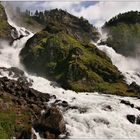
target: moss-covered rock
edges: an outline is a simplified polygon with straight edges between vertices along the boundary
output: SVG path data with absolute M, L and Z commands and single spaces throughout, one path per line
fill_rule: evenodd
M 27 42 L 25 46 L 21 51 L 20 56 L 21 54 L 21 61 L 25 66 L 29 72 L 33 72 L 37 74 L 45 77 L 51 80 L 58 82 L 63 88 L 67 89 L 71 89 L 78 92 L 84 92 L 82 91 L 92 92 L 96 91 L 104 93 L 123 95 L 134 96 L 138 96 L 137 93 L 128 92 L 128 87 L 125 83 L 122 75 L 118 70 L 112 63 L 109 57 L 107 57 L 105 53 L 99 50 L 96 46 L 92 44 L 88 41 L 81 40 L 75 36 L 77 30 L 74 31 L 73 26 L 78 26 L 74 21 L 72 26 L 66 25 L 63 20 L 65 13 L 62 17 L 60 16 L 64 11 L 55 10 L 50 12 L 50 16 L 48 17 L 49 21 L 53 20 L 53 22 L 48 23 L 46 28 L 44 30 L 37 33 L 31 38 Z M 69 15 L 67 19 L 70 23 L 74 16 L 68 14 Z M 70 33 L 65 30 L 67 28 L 73 32 Z M 76 22 L 80 19 L 74 17 Z M 58 15 L 58 19 L 56 20 L 57 17 L 53 15 Z M 79 36 L 81 35 L 81 32 L 79 32 Z
M 26 67 L 28 71 L 33 72 L 46 77 L 51 80 L 57 81 L 63 87 L 67 89 L 71 89 L 77 91 L 102 91 L 102 92 L 106 91 L 114 93 L 120 88 L 119 84 L 126 86 L 123 82 L 123 77 L 116 67 L 112 63 L 109 57 L 107 57 L 104 53 L 99 50 L 92 44 L 85 44 L 81 42 L 74 37 L 69 35 L 62 31 L 54 34 L 50 33 L 47 31 L 41 31 L 33 36 L 32 38 L 28 40 L 26 46 L 22 49 L 21 54 L 21 61 Z M 125 92 L 127 88 L 123 88 L 125 89 L 121 92 Z
M 7 19 L 7 15 L 6 15 L 4 7 L 0 4 L 0 39 L 9 39 L 7 40 L 11 39 L 11 29 L 12 27 L 8 24 Z

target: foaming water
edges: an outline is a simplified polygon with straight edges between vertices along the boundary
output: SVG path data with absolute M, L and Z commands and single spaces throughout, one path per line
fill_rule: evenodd
M 42 92 L 51 93 L 49 94 L 56 95 L 57 99 L 60 99 L 68 102 L 70 106 L 74 106 L 78 108 L 66 110 L 62 107 L 61 109 L 64 115 L 64 119 L 66 122 L 67 130 L 70 134 L 70 138 L 138 138 L 140 135 L 140 126 L 135 124 L 131 124 L 126 118 L 127 113 L 128 114 L 132 114 L 138 116 L 140 112 L 136 109 L 130 107 L 120 103 L 120 100 L 123 99 L 135 104 L 135 106 L 140 106 L 140 104 L 139 99 L 127 97 L 122 97 L 110 95 L 106 95 L 97 93 L 76 93 L 72 91 L 63 89 L 58 87 L 55 87 L 51 86 L 51 82 L 43 78 L 34 76 L 30 76 L 34 81 L 33 88 L 34 88 Z M 108 109 L 108 106 L 112 107 L 110 108 L 112 109 Z
M 97 45 L 98 49 L 99 49 L 104 52 L 111 58 L 112 62 L 122 73 L 125 77 L 128 84 L 131 84 L 133 81 L 140 85 L 140 63 L 139 59 L 128 57 L 126 57 L 115 52 L 116 51 L 112 49 L 112 48 L 105 45 Z
M 91 42 L 97 46 L 97 48 L 104 52 L 109 56 L 112 61 L 112 62 L 119 70 L 125 77 L 126 82 L 129 84 L 133 83 L 131 82 L 136 82 L 139 86 L 140 84 L 140 57 L 136 57 L 134 58 L 130 57 L 126 57 L 120 54 L 116 53 L 116 52 L 113 48 L 109 47 L 106 45 L 99 45 L 97 44 L 101 42 L 99 41 L 104 41 L 106 40 L 108 35 L 107 34 L 105 31 L 104 33 L 100 27 L 99 30 L 99 31 L 101 35 L 101 37 L 98 41 L 97 43 Z
M 12 46 L 10 46 L 8 42 L 4 41 L 1 41 L 0 46 L 1 46 L 0 51 L 0 67 L 8 67 L 6 68 L 12 67 L 16 67 L 20 68 L 24 69 L 23 68 L 20 62 L 19 55 L 20 51 L 23 47 L 28 39 L 33 35 L 31 33 L 31 35 L 24 37 L 21 39 L 14 42 Z
M 65 110 L 65 108 L 60 108 L 63 113 L 66 124 L 67 130 L 70 134 L 70 138 L 110 138 L 131 138 L 131 139 L 140 137 L 140 126 L 135 124 L 131 124 L 126 118 L 127 114 L 139 115 L 139 111 L 135 108 L 130 107 L 120 103 L 120 100 L 123 99 L 131 102 L 136 106 L 140 106 L 139 99 L 127 97 L 122 97 L 110 95 L 106 95 L 97 93 L 77 93 L 73 91 L 68 90 L 64 90 L 63 88 L 56 86 L 46 79 L 33 75 L 29 74 L 25 72 L 26 76 L 34 80 L 32 87 L 35 89 L 45 93 L 49 93 L 53 95 L 56 95 L 57 99 L 67 101 L 70 106 L 74 106 L 76 108 Z M 18 27 L 8 18 L 10 25 L 16 28 L 18 34 L 26 34 L 27 36 L 15 41 L 12 46 L 11 46 L 5 42 L 2 42 L 0 50 L 0 67 L 10 67 L 14 66 L 19 68 L 24 69 L 20 61 L 19 55 L 20 51 L 24 46 L 26 42 L 33 35 L 31 32 L 28 36 L 25 29 Z M 104 45 L 101 45 L 97 47 L 103 51 L 107 53 L 107 54 L 111 59 L 114 65 L 116 65 L 120 71 L 124 74 L 130 73 L 126 77 L 128 84 L 133 80 L 138 82 L 139 78 L 135 73 L 138 68 L 135 60 L 124 57 L 116 53 L 113 49 L 108 47 Z M 55 101 L 51 99 L 50 104 Z M 138 79 L 133 79 L 131 76 L 133 76 Z M 130 75 L 130 79 L 129 78 Z

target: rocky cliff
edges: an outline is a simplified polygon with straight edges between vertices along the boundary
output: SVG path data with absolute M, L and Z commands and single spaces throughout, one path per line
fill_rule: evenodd
M 6 15 L 4 7 L 0 4 L 0 39 L 6 39 L 11 40 L 12 39 L 11 35 L 11 31 L 12 27 L 8 24 L 7 19 L 7 15 Z

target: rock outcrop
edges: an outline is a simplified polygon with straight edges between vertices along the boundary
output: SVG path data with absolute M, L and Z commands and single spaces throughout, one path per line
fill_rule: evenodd
M 1 127 L 0 138 L 10 138 L 14 137 L 23 139 L 24 138 L 32 138 L 33 133 L 31 128 L 33 128 L 39 133 L 42 138 L 58 138 L 60 134 L 65 134 L 66 130 L 65 123 L 61 112 L 57 106 L 52 106 L 48 105 L 48 102 L 52 99 L 54 99 L 54 96 L 52 96 L 47 93 L 42 93 L 31 88 L 29 88 L 30 83 L 19 82 L 19 80 L 15 81 L 16 80 L 11 80 L 6 77 L 2 77 L 1 79 L 0 77 L 0 125 Z M 22 72 L 18 70 L 18 74 Z
M 140 115 L 137 116 L 133 115 L 127 115 L 127 117 L 128 121 L 132 123 L 133 124 L 135 124 L 140 125 Z
M 89 42 L 89 39 L 93 39 L 96 40 L 97 36 L 92 32 L 88 32 L 96 29 L 89 24 L 87 20 L 81 19 L 71 15 L 65 11 L 55 9 L 51 11 L 46 13 L 47 21 L 46 28 L 43 30 L 37 33 L 31 38 L 27 41 L 26 46 L 22 49 L 20 54 L 21 56 L 21 62 L 24 64 L 28 71 L 32 72 L 45 77 L 51 80 L 55 81 L 60 84 L 63 88 L 70 89 L 77 91 L 97 91 L 105 93 L 118 94 L 122 95 L 126 94 L 127 86 L 123 80 L 123 76 L 118 70 L 112 63 L 109 57 L 105 56 L 107 55 L 101 51 L 94 45 Z M 87 40 L 83 37 L 89 38 Z
M 0 39 L 5 39 L 9 41 L 13 40 L 12 39 L 11 34 L 11 30 L 12 28 L 7 21 L 7 15 L 6 15 L 4 7 L 1 5 L 1 2 L 0 5 Z

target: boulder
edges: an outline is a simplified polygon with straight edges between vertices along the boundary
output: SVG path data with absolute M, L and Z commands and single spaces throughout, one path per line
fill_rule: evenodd
M 126 116 L 128 120 L 128 121 L 134 124 L 136 122 L 136 118 L 135 115 L 128 115 Z
M 33 122 L 33 125 L 36 131 L 39 132 L 40 135 L 44 135 L 45 133 L 45 138 L 56 138 L 61 134 L 65 133 L 66 129 L 65 123 L 61 112 L 60 111 L 57 107 L 51 107 L 47 112 L 42 114 L 42 116 L 39 116 L 38 119 Z
M 137 82 L 132 82 L 129 87 L 129 91 L 130 90 L 136 93 L 140 93 L 140 86 L 135 83 Z
M 121 103 L 124 104 L 133 108 L 134 108 L 134 104 L 130 103 L 130 102 L 125 100 L 121 100 L 120 104 Z
M 14 73 L 15 75 L 15 77 L 19 77 L 24 76 L 24 71 L 23 71 L 16 67 L 12 67 L 8 69 L 9 71 L 9 73 Z M 10 74 L 9 75 L 10 77 Z
M 137 115 L 136 124 L 140 125 L 140 114 L 138 117 Z

